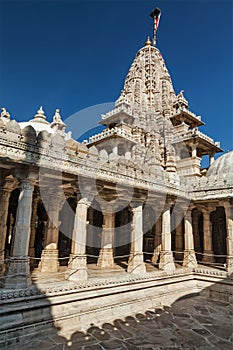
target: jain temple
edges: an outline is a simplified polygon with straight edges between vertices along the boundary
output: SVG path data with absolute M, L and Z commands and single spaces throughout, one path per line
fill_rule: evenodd
M 154 20 L 154 34 L 136 54 L 124 82 L 124 87 L 115 103 L 114 108 L 99 118 L 104 130 L 81 143 L 73 139 L 57 108 L 50 124 L 41 106 L 30 121 L 18 122 L 9 113 L 6 108 L 1 108 L 0 125 L 0 277 L 0 346 L 10 341 L 24 341 L 26 326 L 28 335 L 56 326 L 62 333 L 73 332 L 75 320 L 76 329 L 84 329 L 92 323 L 98 324 L 164 304 L 171 304 L 180 298 L 193 293 L 207 293 L 209 298 L 233 301 L 233 151 L 223 154 L 215 160 L 214 156 L 222 151 L 220 144 L 198 129 L 204 125 L 201 117 L 193 113 L 182 91 L 176 93 L 161 53 L 156 46 L 156 38 L 160 9 L 155 9 L 151 15 Z M 202 158 L 209 156 L 208 168 L 202 168 Z

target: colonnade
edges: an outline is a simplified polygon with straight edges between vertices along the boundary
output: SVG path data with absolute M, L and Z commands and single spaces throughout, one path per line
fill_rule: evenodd
M 29 176 L 17 182 L 10 176 L 0 190 L 2 200 L 0 208 L 0 242 L 1 274 L 5 274 L 5 288 L 24 288 L 30 285 L 30 257 L 34 256 L 36 210 L 39 199 L 38 191 L 34 189 L 35 180 Z M 86 240 L 87 236 L 87 214 L 93 200 L 93 195 L 83 199 L 78 194 L 71 248 L 66 276 L 70 280 L 86 280 L 88 276 L 87 271 Z M 43 273 L 53 273 L 58 271 L 59 267 L 58 248 L 59 226 L 59 214 L 65 199 L 61 194 L 48 193 L 48 206 L 47 210 L 48 216 L 45 239 L 45 243 L 38 269 Z M 176 236 L 175 240 L 178 260 L 183 259 L 183 266 L 193 268 L 197 267 L 197 262 L 194 245 L 199 244 L 198 240 L 194 242 L 196 236 L 198 237 L 197 213 L 192 212 L 196 205 L 192 204 L 184 214 L 181 209 L 177 216 Z M 155 224 L 155 246 L 151 261 L 156 265 L 157 261 L 159 269 L 169 272 L 174 272 L 175 266 L 171 243 L 171 213 L 172 203 L 168 199 L 162 210 L 162 214 Z M 146 273 L 146 268 L 143 253 L 143 199 L 133 199 L 130 204 L 132 216 L 131 225 L 131 239 L 127 273 Z M 114 226 L 115 208 L 110 205 L 103 209 L 103 221 L 100 252 L 97 264 L 99 268 L 114 267 Z M 11 254 L 5 267 L 4 262 L 4 251 L 6 239 L 6 228 L 10 193 L 16 186 L 20 188 Z M 233 273 L 233 204 L 229 199 L 220 203 L 225 209 L 227 234 L 226 245 L 227 249 L 226 260 L 226 270 Z M 213 248 L 210 218 L 210 209 L 202 204 L 201 209 L 203 217 L 204 247 L 204 260 L 212 261 L 213 253 Z M 185 216 L 182 224 L 181 216 Z

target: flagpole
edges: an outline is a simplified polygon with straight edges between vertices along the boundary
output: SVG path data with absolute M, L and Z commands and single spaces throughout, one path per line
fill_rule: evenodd
M 156 46 L 156 35 L 159 23 L 159 21 L 161 14 L 161 10 L 159 8 L 155 8 L 150 15 L 153 19 L 154 23 L 154 29 L 153 40 L 152 42 L 153 46 Z

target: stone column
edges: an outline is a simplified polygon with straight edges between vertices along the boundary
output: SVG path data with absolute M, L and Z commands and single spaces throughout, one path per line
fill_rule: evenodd
M 171 232 L 170 211 L 170 206 L 167 206 L 164 211 L 162 215 L 162 248 L 160 256 L 159 269 L 161 269 L 168 272 L 174 272 L 175 270 L 175 265 L 173 259 L 173 254 L 171 250 Z
M 41 272 L 51 273 L 58 272 L 59 267 L 58 252 L 59 227 L 59 213 L 65 200 L 65 195 L 58 194 L 60 195 L 54 197 L 54 194 L 50 194 L 48 201 L 48 206 L 47 210 L 48 218 L 46 227 L 45 240 L 45 245 L 41 256 L 41 260 L 38 267 Z
M 30 271 L 28 252 L 30 235 L 31 209 L 32 211 L 32 198 L 34 186 L 32 180 L 26 179 L 21 181 L 20 186 L 20 193 L 18 203 L 16 218 L 15 232 L 13 242 L 13 247 L 12 252 L 7 269 L 6 277 L 5 282 L 5 288 L 11 288 L 15 289 L 20 288 L 27 288 L 31 284 Z
M 6 240 L 7 226 L 8 208 L 9 204 L 9 200 L 11 192 L 7 189 L 1 189 L 0 192 L 1 203 L 0 208 L 0 276 L 4 274 L 5 269 L 5 265 L 4 261 L 5 257 L 5 246 Z
M 179 261 L 180 263 L 183 259 L 183 248 L 184 250 L 183 243 L 183 213 L 179 213 L 176 217 L 176 227 L 175 232 L 176 230 L 175 237 L 175 248 L 176 252 L 175 253 L 175 259 Z
M 155 224 L 155 243 L 154 252 L 152 258 L 152 262 L 153 264 L 157 264 L 158 263 L 161 249 L 161 239 L 162 241 L 161 232 L 161 215 L 157 220 Z
M 203 253 L 203 262 L 213 262 L 215 261 L 214 257 L 212 235 L 212 227 L 210 219 L 210 210 L 208 209 L 202 209 L 203 217 L 203 248 L 204 246 Z
M 87 226 L 87 213 L 88 207 L 92 204 L 87 199 L 83 198 L 78 201 L 76 209 L 74 225 L 72 240 L 71 252 L 69 262 L 68 264 L 67 279 L 72 280 L 87 280 L 88 275 L 87 274 L 87 269 L 86 248 Z
M 143 251 L 143 231 L 142 227 L 143 222 L 142 213 L 142 206 L 137 203 L 133 204 L 130 205 L 133 205 L 132 209 L 133 219 L 132 217 L 131 232 L 131 246 L 127 272 L 132 273 L 146 273 L 146 267 L 144 262 Z
M 226 269 L 229 274 L 232 274 L 233 272 L 233 203 L 227 202 L 228 203 L 224 203 L 226 218 L 226 226 L 227 230 L 226 245 L 227 249 L 226 264 Z
M 192 144 L 191 147 L 192 153 L 192 157 L 197 157 L 197 144 Z
M 212 152 L 209 156 L 209 166 L 210 166 L 214 163 L 215 159 L 214 157 L 215 153 L 216 152 Z
M 0 276 L 4 274 L 5 269 L 5 265 L 4 261 L 5 257 L 5 247 L 6 241 L 7 227 L 7 223 L 9 204 L 9 200 L 11 193 L 14 188 L 16 183 L 14 177 L 10 176 L 4 179 L 3 187 L 0 190 L 1 205 L 0 206 Z
M 113 248 L 114 231 L 115 225 L 115 215 L 112 207 L 110 211 L 104 211 L 103 215 L 104 223 L 102 227 L 101 242 L 101 247 L 98 260 L 96 265 L 100 268 L 104 268 L 108 267 L 110 268 L 114 267 Z
M 193 233 L 192 220 L 192 210 L 193 209 L 189 208 L 185 216 L 185 228 L 184 241 L 185 245 L 183 262 L 183 266 L 193 268 L 197 267 L 196 254 L 195 256 L 194 245 Z
M 31 230 L 29 246 L 29 257 L 32 258 L 31 261 L 31 266 L 35 266 L 36 264 L 35 258 L 35 243 L 36 227 L 37 209 L 38 207 L 39 197 L 38 193 L 35 193 L 33 197 L 32 205 L 31 224 Z

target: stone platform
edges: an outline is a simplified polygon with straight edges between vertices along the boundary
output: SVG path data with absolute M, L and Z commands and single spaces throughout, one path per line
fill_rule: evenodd
M 165 306 L 131 316 L 130 315 L 122 319 L 118 318 L 109 323 L 105 323 L 100 327 L 93 325 L 84 332 L 77 331 L 72 336 L 70 340 L 58 336 L 56 332 L 46 335 L 34 338 L 29 342 L 20 347 L 18 345 L 3 347 L 4 350 L 10 349 L 37 350 L 67 350 L 71 349 L 82 350 L 134 350 L 138 349 L 157 350 L 163 349 L 170 350 L 174 349 L 211 350 L 232 350 L 233 346 L 233 307 L 230 303 L 215 301 L 199 296 L 194 296 L 191 298 L 181 299 L 170 306 Z
M 64 281 L 65 271 L 60 271 L 57 275 L 51 274 L 49 278 L 36 273 L 33 277 L 33 283 L 30 288 L 22 290 L 1 290 L 0 295 L 0 348 L 12 346 L 12 349 L 67 349 L 71 347 L 79 350 L 118 349 L 211 349 L 209 339 L 214 334 L 215 344 L 225 344 L 221 347 L 214 345 L 213 349 L 226 349 L 230 340 L 229 332 L 230 318 L 233 314 L 232 306 L 233 298 L 233 278 L 223 271 L 199 266 L 196 270 L 182 267 L 176 269 L 174 273 L 169 274 L 164 271 L 155 271 L 132 275 L 117 267 L 113 270 L 107 269 L 98 276 L 98 269 L 93 268 L 88 281 L 78 282 Z M 198 340 L 188 347 L 179 347 L 180 341 L 192 343 L 196 336 Z M 221 329 L 221 334 L 215 328 Z

